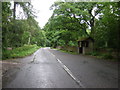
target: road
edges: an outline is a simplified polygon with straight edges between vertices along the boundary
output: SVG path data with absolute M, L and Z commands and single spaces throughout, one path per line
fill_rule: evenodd
M 24 58 L 19 59 L 17 63 L 19 63 L 20 64 L 18 69 L 13 68 L 12 70 L 8 71 L 7 72 L 3 77 L 3 88 L 118 88 L 118 68 L 117 63 L 103 60 L 97 59 L 93 57 L 81 55 L 74 55 L 61 52 L 53 49 L 47 48 L 42 48 L 40 49 L 32 55 Z

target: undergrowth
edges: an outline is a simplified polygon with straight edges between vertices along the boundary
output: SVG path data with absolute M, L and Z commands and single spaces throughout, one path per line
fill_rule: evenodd
M 40 48 L 41 47 L 39 47 L 36 45 L 24 45 L 24 46 L 16 48 L 15 48 L 12 50 L 6 50 L 8 49 L 4 50 L 3 49 L 2 56 L 2 60 L 13 58 L 17 58 L 24 57 L 30 55 L 36 51 L 36 50 Z

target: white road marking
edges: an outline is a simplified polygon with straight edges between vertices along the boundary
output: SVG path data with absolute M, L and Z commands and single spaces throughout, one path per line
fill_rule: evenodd
M 55 57 L 57 61 L 61 64 L 62 67 L 69 75 L 80 87 L 85 88 L 81 82 L 81 81 L 78 80 L 73 74 L 67 66 L 63 64 L 61 60 L 56 58 L 55 55 L 54 54 L 50 52 L 53 57 Z
M 55 56 L 55 55 L 51 53 L 54 58 Z
M 61 62 L 61 60 L 57 59 L 56 59 L 61 65 L 63 68 L 71 77 L 80 87 L 85 88 L 82 84 L 73 74 L 68 67 Z
M 39 49 L 32 55 L 34 55 L 32 61 L 30 62 L 34 62 L 36 60 L 36 56 L 40 49 Z

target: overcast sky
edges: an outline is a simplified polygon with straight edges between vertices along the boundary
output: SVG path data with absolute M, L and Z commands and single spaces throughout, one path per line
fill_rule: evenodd
M 40 12 L 36 14 L 37 16 L 36 20 L 37 20 L 41 28 L 43 28 L 45 24 L 46 24 L 48 20 L 51 16 L 52 14 L 52 10 L 49 10 L 50 7 L 54 2 L 55 1 L 57 0 L 40 0 L 42 1 L 38 0 L 32 0 L 32 2 L 31 2 L 34 8 Z

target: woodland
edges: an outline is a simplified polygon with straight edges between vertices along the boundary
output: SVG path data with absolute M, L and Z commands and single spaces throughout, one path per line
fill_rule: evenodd
M 21 56 L 27 55 L 26 53 L 30 54 L 34 52 L 36 50 L 41 47 L 51 47 L 55 48 L 58 46 L 76 46 L 77 48 L 77 40 L 81 38 L 87 37 L 91 37 L 95 40 L 94 47 L 94 52 L 91 52 L 91 55 L 95 55 L 93 56 L 99 55 L 101 50 L 105 50 L 107 52 L 101 55 L 104 57 L 109 58 L 113 58 L 114 54 L 117 56 L 119 55 L 120 31 L 120 2 L 55 2 L 50 8 L 50 10 L 53 10 L 53 13 L 44 27 L 45 28 L 41 28 L 36 20 L 35 11 L 31 3 L 15 2 L 14 1 L 14 6 L 11 10 L 11 3 L 9 2 L 2 2 L 2 45 L 3 59 L 13 58 L 18 57 L 22 54 L 23 55 Z M 22 17 L 16 14 L 16 9 L 17 7 L 21 7 L 24 13 L 24 18 L 20 18 Z M 26 52 L 24 53 L 21 52 L 24 51 L 26 50 Z M 31 51 L 31 53 L 27 53 Z

